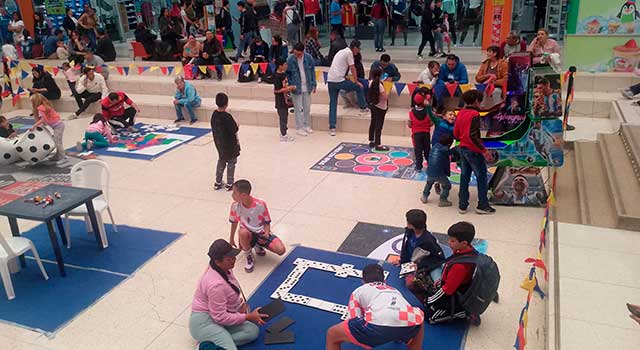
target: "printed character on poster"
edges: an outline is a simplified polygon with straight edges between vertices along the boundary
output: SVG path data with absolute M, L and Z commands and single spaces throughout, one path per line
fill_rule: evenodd
M 554 76 L 553 83 L 545 77 L 536 77 L 534 92 L 533 109 L 534 116 L 539 117 L 561 116 L 562 114 L 560 93 L 561 95 L 559 80 L 559 75 L 557 81 Z
M 635 25 L 636 20 L 640 20 L 640 13 L 637 8 L 635 0 L 631 0 L 624 3 L 616 17 L 620 19 L 621 24 L 625 27 L 627 33 L 632 35 L 635 31 Z
M 491 116 L 490 128 L 487 134 L 487 137 L 496 137 L 512 130 L 520 125 L 527 117 L 524 115 L 526 99 L 524 94 L 514 94 L 506 97 L 505 101 L 499 113 Z
M 507 97 L 505 104 L 506 106 L 505 110 L 506 114 L 511 115 L 524 115 L 524 111 L 525 95 L 512 95 Z
M 531 65 L 531 57 L 529 52 L 525 54 L 513 54 L 509 57 L 508 66 L 508 73 L 507 90 L 512 93 L 525 93 L 528 85 L 528 71 Z
M 561 139 L 557 139 L 547 130 L 543 126 L 541 121 L 535 121 L 529 135 L 529 139 L 533 144 L 536 150 L 545 160 L 553 165 L 552 158 L 553 149 L 561 145 L 562 141 Z
M 546 202 L 547 198 L 546 194 L 540 174 L 540 168 L 533 167 L 519 168 L 515 168 L 509 167 L 494 190 L 494 194 L 490 201 L 497 204 L 516 205 L 539 206 Z

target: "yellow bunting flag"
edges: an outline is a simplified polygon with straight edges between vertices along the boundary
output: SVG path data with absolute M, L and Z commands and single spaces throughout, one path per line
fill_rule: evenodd
M 182 66 L 178 65 L 177 67 L 176 65 L 175 71 L 175 75 L 179 75 L 182 72 L 183 68 Z
M 202 65 L 198 66 L 198 69 L 204 74 L 208 73 L 207 72 L 207 66 L 205 65 Z
M 472 84 L 463 84 L 459 85 L 460 88 L 462 93 L 466 93 L 465 92 L 470 90 L 475 86 Z
M 251 69 L 254 74 L 257 74 L 257 70 L 259 66 L 259 64 L 257 63 L 251 63 L 250 65 Z
M 223 66 L 224 68 L 225 73 L 227 76 L 232 68 L 232 65 L 230 64 L 228 64 Z
M 548 202 L 552 205 L 556 204 L 555 203 L 555 196 L 553 190 L 552 190 L 548 197 Z
M 393 86 L 393 84 L 392 82 L 384 81 L 383 83 L 384 89 L 387 95 L 389 94 Z
M 419 86 L 420 88 L 425 87 L 431 89 L 431 84 L 419 84 Z
M 318 69 L 316 69 L 315 72 L 316 82 L 320 82 L 321 80 L 322 74 L 322 70 Z
M 161 67 L 157 66 L 153 66 L 151 67 L 150 67 L 149 71 L 152 72 L 157 70 Z
M 526 278 L 525 278 L 520 286 L 521 288 L 526 290 L 530 292 L 532 292 L 535 287 L 536 283 L 535 277 L 532 278 L 534 279 L 529 279 L 528 277 Z

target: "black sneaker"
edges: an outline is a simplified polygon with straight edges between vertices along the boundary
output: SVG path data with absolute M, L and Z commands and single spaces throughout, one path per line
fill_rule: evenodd
M 389 149 L 389 147 L 381 145 L 377 146 L 375 148 L 376 151 L 382 151 L 382 152 L 390 150 Z
M 225 187 L 227 191 L 232 191 L 233 187 L 233 184 L 227 184 Z
M 177 118 L 175 121 L 174 119 L 174 123 L 178 123 L 185 120 L 184 118 Z
M 495 213 L 496 211 L 495 209 L 488 205 L 487 206 L 483 208 L 477 207 L 476 209 L 476 213 L 480 215 L 490 215 Z
M 435 52 L 431 52 L 427 55 L 430 57 L 433 57 L 437 54 Z
M 220 183 L 216 182 L 215 184 L 214 182 L 214 190 L 218 190 L 222 189 L 223 185 L 224 184 Z
M 566 126 L 566 131 L 571 131 L 575 130 L 575 126 L 568 124 Z
M 197 117 L 196 119 L 190 121 L 190 125 L 192 125 L 198 121 Z
M 370 142 L 369 144 L 369 148 L 375 148 L 376 146 L 377 145 L 373 142 Z

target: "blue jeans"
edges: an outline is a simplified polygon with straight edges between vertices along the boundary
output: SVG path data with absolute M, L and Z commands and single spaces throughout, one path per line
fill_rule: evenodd
M 200 107 L 201 102 L 194 102 L 196 101 L 189 103 L 185 104 L 181 104 L 179 103 L 175 105 L 177 119 L 184 119 L 182 108 L 183 107 L 186 109 L 190 117 L 190 120 L 193 121 L 197 120 L 197 117 L 195 115 L 194 108 Z
M 472 171 L 475 175 L 477 180 L 478 200 L 478 208 L 485 208 L 489 206 L 487 194 L 488 189 L 487 168 L 483 155 L 460 146 L 461 173 L 459 191 L 459 209 L 466 209 L 469 204 L 469 185 Z
M 386 26 L 386 20 L 382 19 L 375 19 L 373 20 L 374 28 L 374 45 L 376 49 L 382 49 L 384 45 L 384 41 L 383 39 Z
M 256 32 L 253 31 L 246 33 L 243 35 L 243 39 L 241 39 L 239 44 L 237 48 L 236 59 L 240 58 L 245 46 L 245 45 L 249 45 L 252 43 L 255 33 Z
M 427 181 L 425 186 L 423 190 L 423 196 L 428 198 L 430 193 L 431 189 L 436 182 L 440 183 L 441 187 L 440 200 L 447 200 L 448 198 L 451 187 L 451 184 L 447 176 L 442 177 L 427 177 Z
M 361 108 L 366 108 L 366 103 L 364 95 L 363 90 L 360 86 L 354 83 L 352 80 L 345 80 L 341 82 L 328 82 L 328 87 L 330 100 L 329 113 L 329 129 L 336 129 L 337 115 L 337 105 L 339 92 L 340 90 L 351 91 L 355 91 L 357 96 L 358 103 Z

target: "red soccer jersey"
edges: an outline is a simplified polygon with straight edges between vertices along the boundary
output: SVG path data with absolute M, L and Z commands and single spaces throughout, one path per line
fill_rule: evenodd
M 109 98 L 109 96 L 104 97 L 101 102 L 102 110 L 103 115 L 107 120 L 113 117 L 119 117 L 124 115 L 124 102 L 131 106 L 134 102 L 122 91 L 120 91 L 115 93 L 118 94 L 118 99 L 116 102 L 112 102 Z

